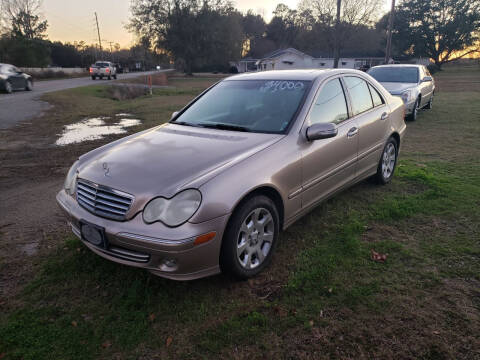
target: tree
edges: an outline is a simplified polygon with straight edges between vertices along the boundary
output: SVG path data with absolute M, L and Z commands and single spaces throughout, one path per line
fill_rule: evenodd
M 310 10 L 318 23 L 323 24 L 324 35 L 329 41 L 330 47 L 333 51 L 337 65 L 342 52 L 350 41 L 358 36 L 358 28 L 370 27 L 380 11 L 383 1 L 381 0 L 302 0 L 299 5 L 299 9 L 304 10 Z
M 44 39 L 48 24 L 47 20 L 41 20 L 39 13 L 41 5 L 41 0 L 1 0 L 1 21 L 4 32 L 10 33 L 11 36 L 23 37 L 30 40 L 37 39 Z
M 198 68 L 208 64 L 224 62 L 226 59 L 233 60 L 240 58 L 242 49 L 243 37 L 241 22 L 241 18 L 228 1 L 218 0 L 153 0 L 149 1 L 139 0 L 133 0 L 131 8 L 132 14 L 128 28 L 136 33 L 141 37 L 149 39 L 155 49 L 163 49 L 169 53 L 178 65 L 182 65 L 187 73 L 191 74 L 194 68 Z
M 480 28 L 480 2 L 476 0 L 404 0 L 396 11 L 394 23 L 393 42 L 397 51 L 401 54 L 407 54 L 411 56 L 422 56 L 431 58 L 439 68 L 444 64 L 464 57 L 479 51 L 480 47 L 478 43 L 479 39 L 478 29 Z

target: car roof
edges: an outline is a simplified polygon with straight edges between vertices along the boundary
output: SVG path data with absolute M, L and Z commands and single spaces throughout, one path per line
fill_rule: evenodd
M 358 70 L 341 68 L 342 69 L 316 69 L 282 70 L 274 70 L 254 72 L 245 73 L 228 77 L 223 81 L 240 80 L 287 80 L 310 81 L 316 80 L 318 78 L 324 78 L 338 74 L 366 74 L 363 72 Z
M 410 67 L 414 67 L 419 68 L 424 66 L 425 65 L 415 64 L 387 64 L 383 65 L 380 65 L 372 67 L 371 69 L 376 68 L 380 68 L 397 67 L 401 68 Z

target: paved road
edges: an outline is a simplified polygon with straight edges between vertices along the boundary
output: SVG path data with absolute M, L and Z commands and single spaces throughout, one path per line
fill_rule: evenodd
M 92 81 L 90 77 L 83 77 L 81 78 L 41 81 L 36 82 L 32 92 L 23 91 L 10 94 L 0 94 L 0 129 L 5 129 L 14 126 L 20 122 L 30 119 L 39 115 L 51 106 L 46 102 L 40 101 L 38 98 L 45 93 L 96 84 L 109 84 L 117 80 L 100 80 Z M 137 72 L 135 73 L 121 74 L 117 75 L 119 79 L 125 79 L 149 74 L 153 72 Z

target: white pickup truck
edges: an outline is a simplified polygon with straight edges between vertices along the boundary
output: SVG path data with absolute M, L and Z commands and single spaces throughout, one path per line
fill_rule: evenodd
M 115 65 L 113 63 L 106 61 L 98 61 L 90 67 L 90 73 L 92 80 L 96 80 L 97 77 L 101 79 L 105 77 L 109 80 L 113 77 L 113 79 L 117 79 L 117 73 Z

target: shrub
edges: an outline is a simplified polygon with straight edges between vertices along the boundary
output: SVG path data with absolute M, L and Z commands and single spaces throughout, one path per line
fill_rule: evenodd
M 127 100 L 134 99 L 141 96 L 147 95 L 149 91 L 147 87 L 135 85 L 112 85 L 107 88 L 107 93 L 109 98 L 116 100 Z
M 431 64 L 427 66 L 427 67 L 429 71 L 432 75 L 441 70 L 436 64 Z

